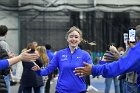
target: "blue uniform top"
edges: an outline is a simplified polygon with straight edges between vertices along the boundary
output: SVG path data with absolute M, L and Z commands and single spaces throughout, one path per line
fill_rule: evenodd
M 70 48 L 68 48 L 58 51 L 49 64 L 45 69 L 42 69 L 36 72 L 41 75 L 43 75 L 41 76 L 47 75 L 52 72 L 57 68 L 59 69 L 59 74 L 57 83 L 56 90 L 58 93 L 78 93 L 82 91 L 86 91 L 86 86 L 85 77 L 80 78 L 79 76 L 76 76 L 74 72 L 73 72 L 76 67 L 79 67 L 84 66 L 83 62 L 86 62 L 92 64 L 92 60 L 88 52 L 84 51 L 79 48 L 78 48 L 74 51 L 75 52 L 71 54 Z
M 50 61 L 53 59 L 54 55 L 51 51 L 52 50 L 46 50 L 46 52 L 48 56 Z
M 104 77 L 114 77 L 127 72 L 135 71 L 138 75 L 137 82 L 137 83 L 140 90 L 140 40 L 136 45 L 136 46 L 130 49 L 127 55 L 121 58 L 117 61 L 112 62 L 112 63 L 101 65 L 92 66 L 92 75 L 95 76 L 102 75 Z
M 8 60 L 4 59 L 6 60 L 0 60 L 0 70 L 8 68 L 9 66 Z

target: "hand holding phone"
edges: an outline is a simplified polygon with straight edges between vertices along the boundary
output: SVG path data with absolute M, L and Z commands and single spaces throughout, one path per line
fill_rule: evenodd
M 131 27 L 127 30 L 129 31 L 128 37 L 129 36 L 128 38 L 130 43 L 135 43 L 136 41 L 136 32 L 135 28 Z
M 124 38 L 124 43 L 126 44 L 128 41 L 128 33 L 125 33 L 123 34 Z

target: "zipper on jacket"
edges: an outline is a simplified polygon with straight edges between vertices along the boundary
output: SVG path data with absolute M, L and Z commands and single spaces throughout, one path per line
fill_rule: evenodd
M 74 55 L 70 53 L 70 63 L 73 63 L 71 62 L 72 60 L 72 55 Z

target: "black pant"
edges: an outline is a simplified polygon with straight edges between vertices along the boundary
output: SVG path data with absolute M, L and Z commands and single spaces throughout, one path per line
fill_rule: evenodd
M 86 81 L 85 79 L 86 83 L 86 89 L 87 89 L 89 85 L 90 87 L 90 76 L 88 76 L 90 75 L 86 76 Z
M 32 88 L 33 88 L 34 92 L 35 93 L 40 93 L 40 86 L 38 87 L 30 87 L 23 88 L 23 93 L 32 93 Z
M 48 77 L 48 79 L 46 83 L 45 89 L 45 93 L 50 93 L 50 82 L 52 78 L 52 74 L 49 74 Z
M 23 88 L 21 84 L 20 85 L 18 91 L 18 93 L 22 93 L 23 92 Z

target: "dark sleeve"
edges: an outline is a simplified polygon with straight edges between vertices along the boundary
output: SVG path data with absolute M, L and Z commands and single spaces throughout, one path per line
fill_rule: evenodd
M 40 67 L 44 66 L 43 65 L 43 63 L 39 57 L 36 61 L 36 64 Z
M 126 78 L 126 74 L 123 74 L 119 76 L 118 79 L 118 80 L 125 79 Z

